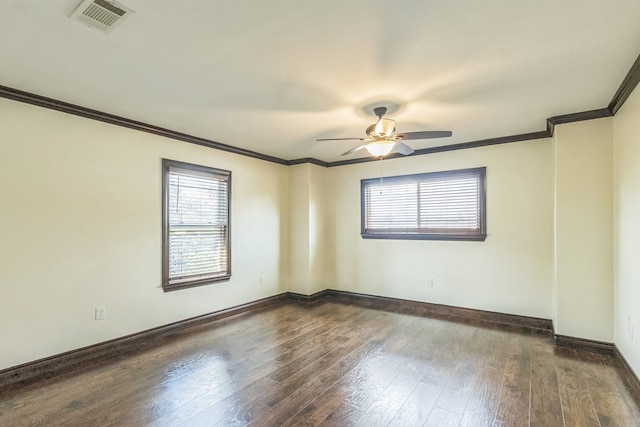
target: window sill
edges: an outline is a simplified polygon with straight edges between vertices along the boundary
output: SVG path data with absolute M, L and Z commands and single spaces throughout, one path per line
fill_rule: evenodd
M 189 288 L 209 285 L 230 280 L 231 274 L 227 275 L 219 276 L 202 279 L 190 280 L 177 281 L 172 283 L 163 283 L 162 287 L 165 292 L 169 292 Z
M 379 239 L 402 240 L 429 240 L 452 241 L 485 241 L 487 234 L 476 235 L 452 234 L 450 235 L 434 234 L 404 233 L 361 233 L 362 239 Z

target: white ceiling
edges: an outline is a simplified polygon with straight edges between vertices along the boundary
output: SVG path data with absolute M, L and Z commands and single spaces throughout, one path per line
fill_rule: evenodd
M 376 120 L 371 111 L 367 116 L 361 109 L 381 101 L 397 103 L 401 107 L 389 117 L 396 119 L 397 131 L 452 130 L 453 138 L 408 141 L 416 149 L 544 130 L 547 117 L 606 107 L 640 52 L 640 1 L 636 0 L 326 0 L 317 2 L 294 0 L 121 0 L 136 13 L 107 35 L 67 18 L 81 0 L 0 0 L 0 85 L 6 86 L 288 160 L 307 157 L 328 161 L 345 160 L 340 154 L 358 143 L 353 141 L 316 142 L 315 138 L 363 136 L 365 128 Z

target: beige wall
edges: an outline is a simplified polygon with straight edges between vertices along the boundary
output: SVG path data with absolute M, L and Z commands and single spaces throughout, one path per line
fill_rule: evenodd
M 615 118 L 557 126 L 555 138 L 329 168 L 306 164 L 287 167 L 126 129 L 0 98 L 0 189 L 2 220 L 0 224 L 0 306 L 0 342 L 9 343 L 0 354 L 0 369 L 290 290 L 307 295 L 328 288 L 554 319 L 558 333 L 606 341 L 614 340 L 637 371 L 640 367 L 639 326 L 640 278 L 637 270 L 640 205 L 640 95 L 636 92 Z M 164 294 L 160 286 L 161 161 L 162 157 L 232 170 L 232 278 L 230 282 Z M 472 167 L 487 166 L 487 238 L 485 242 L 406 241 L 361 239 L 360 234 L 360 179 Z M 93 321 L 96 305 L 108 308 L 106 321 Z M 626 323 L 629 315 L 635 332 L 634 340 Z M 434 287 L 427 287 L 427 279 L 434 279 Z
M 614 274 L 615 280 L 614 311 L 615 344 L 640 377 L 640 208 L 640 88 L 636 88 L 632 95 L 618 112 L 614 119 Z
M 0 98 L 0 237 L 0 343 L 0 369 L 198 315 L 280 293 L 287 290 L 288 218 L 288 171 L 286 167 L 135 131 Z M 162 157 L 232 170 L 232 277 L 229 282 L 167 293 L 161 287 L 161 162 Z M 107 320 L 94 321 L 95 306 L 106 306 Z M 264 276 L 266 282 L 260 286 L 260 276 Z
M 613 206 L 612 202 L 613 188 L 613 118 L 606 118 L 557 126 L 554 137 L 555 159 L 555 300 L 554 326 L 557 334 L 609 342 L 613 342 Z
M 327 238 L 326 211 L 326 183 L 327 169 L 313 164 L 306 163 L 290 167 L 289 181 L 290 255 L 290 291 L 306 295 L 310 295 L 327 288 L 326 284 L 328 275 L 326 261 Z
M 327 234 L 328 232 L 326 212 L 328 208 L 326 197 L 327 191 L 327 176 L 329 172 L 327 168 L 322 167 L 310 164 L 309 167 L 309 230 L 308 234 L 309 242 L 309 294 L 311 294 L 327 289 L 327 264 L 326 259 L 327 255 Z
M 309 272 L 309 207 L 310 187 L 309 183 L 310 175 L 310 164 L 302 164 L 289 167 L 289 248 L 289 291 L 306 295 L 310 295 Z
M 531 316 L 550 318 L 553 232 L 553 199 L 552 140 L 543 140 L 501 145 L 422 156 L 330 168 L 328 200 L 330 221 L 333 226 L 333 259 L 330 263 L 336 267 L 332 287 L 343 290 Z M 360 179 L 475 167 L 487 166 L 487 238 L 485 242 L 362 239 L 360 235 Z M 429 278 L 434 279 L 434 287 L 426 287 Z

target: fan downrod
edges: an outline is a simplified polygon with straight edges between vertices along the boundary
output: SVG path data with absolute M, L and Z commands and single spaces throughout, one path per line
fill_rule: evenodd
M 380 119 L 386 114 L 387 108 L 385 107 L 377 107 L 373 109 L 375 115 Z

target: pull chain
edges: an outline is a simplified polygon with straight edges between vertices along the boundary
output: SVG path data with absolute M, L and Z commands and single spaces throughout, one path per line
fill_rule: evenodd
M 382 192 L 382 186 L 384 177 L 383 162 L 382 164 L 383 159 L 382 155 L 379 159 L 380 159 L 380 191 L 379 193 L 381 196 Z

